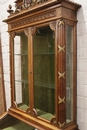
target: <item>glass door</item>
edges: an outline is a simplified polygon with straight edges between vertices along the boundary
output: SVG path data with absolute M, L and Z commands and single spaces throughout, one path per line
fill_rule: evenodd
M 67 25 L 66 26 L 66 122 L 68 123 L 72 121 L 73 119 L 73 26 Z
M 43 27 L 37 28 L 36 34 L 33 37 L 33 47 L 34 67 L 34 106 L 37 112 L 37 115 L 42 118 L 50 121 L 54 116 L 55 114 L 55 40 L 54 35 L 55 35 L 53 31 L 51 30 L 49 26 L 45 26 Z
M 15 85 L 15 100 L 17 104 L 17 105 L 20 109 L 25 110 L 28 108 L 29 104 L 29 90 L 28 75 L 28 38 L 22 30 L 21 32 L 17 32 L 15 37 L 14 40 L 14 72 L 15 78 L 14 76 L 15 83 L 14 81 Z

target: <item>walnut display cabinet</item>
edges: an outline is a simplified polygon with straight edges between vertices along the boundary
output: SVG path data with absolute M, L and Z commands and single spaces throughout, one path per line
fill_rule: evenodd
M 3 20 L 8 24 L 8 31 L 10 38 L 10 45 L 9 43 L 10 48 L 9 52 L 10 58 L 10 73 L 11 85 L 10 83 L 11 91 L 11 106 L 8 111 L 8 114 L 30 125 L 36 129 L 41 130 L 78 130 L 78 126 L 76 123 L 76 89 L 77 81 L 76 59 L 77 55 L 76 40 L 76 32 L 77 16 L 76 18 L 77 11 L 80 6 L 79 4 L 66 0 L 35 0 L 37 1 L 27 0 L 24 1 L 20 0 L 15 0 L 15 10 L 12 9 L 11 5 L 9 5 L 9 9 L 7 10 L 10 14 L 7 19 Z

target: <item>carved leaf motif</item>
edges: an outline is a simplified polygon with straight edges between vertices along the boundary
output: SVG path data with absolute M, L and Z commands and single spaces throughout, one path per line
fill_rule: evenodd
M 28 17 L 25 19 L 19 20 L 15 22 L 11 23 L 11 29 L 23 26 L 24 25 L 28 24 L 39 21 L 46 19 L 51 18 L 56 16 L 56 11 L 54 9 L 53 11 L 47 12 L 43 14 L 37 15 L 39 16 L 35 15 L 34 17 Z M 55 23 L 54 24 L 55 26 Z M 53 26 L 53 25 L 52 24 L 52 26 Z

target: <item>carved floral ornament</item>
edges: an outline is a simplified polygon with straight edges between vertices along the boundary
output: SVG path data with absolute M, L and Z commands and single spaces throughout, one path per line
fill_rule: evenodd
M 30 9 L 32 7 L 36 5 L 41 4 L 50 0 L 16 0 L 15 3 L 15 10 L 13 10 L 11 5 L 8 6 L 8 10 L 7 11 L 10 15 L 20 12 L 22 10 Z
M 70 1 L 68 0 L 17 0 L 13 3 L 15 3 L 15 9 L 13 10 L 11 5 L 8 6 L 8 8 L 7 12 L 11 15 L 22 11 L 23 10 L 29 9 L 37 5 L 38 5 L 45 3 L 49 2 L 48 3 L 50 2 L 54 2 L 55 1 L 61 3 L 59 2 L 66 1 Z

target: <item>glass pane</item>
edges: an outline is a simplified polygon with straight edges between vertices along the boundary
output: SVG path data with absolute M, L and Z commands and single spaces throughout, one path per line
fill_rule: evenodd
M 14 63 L 15 79 L 15 99 L 17 103 L 18 107 L 24 110 L 26 110 L 29 104 L 29 99 L 28 86 L 29 88 L 28 79 L 28 39 L 24 32 L 20 32 L 18 33 L 17 33 L 14 39 Z
M 39 116 L 47 120 L 51 120 L 55 113 L 55 54 L 54 47 L 55 49 L 54 39 L 54 32 L 47 26 L 48 27 L 38 28 L 37 31 L 36 35 L 33 37 L 34 53 L 34 89 L 35 105 L 35 109 L 37 110 L 38 116 Z
M 66 27 L 66 121 L 67 123 L 73 120 L 73 27 L 68 25 Z

